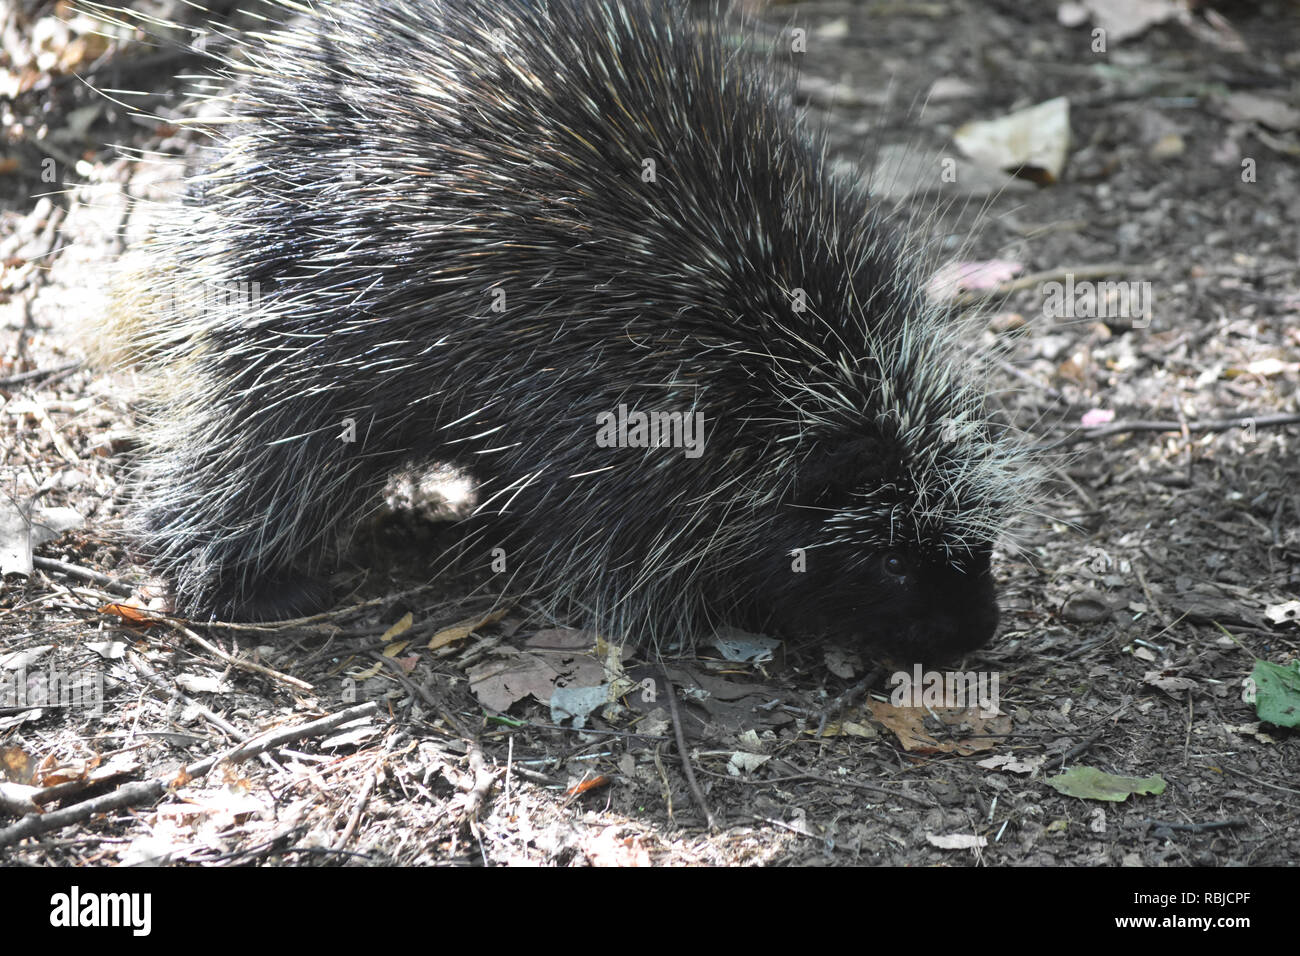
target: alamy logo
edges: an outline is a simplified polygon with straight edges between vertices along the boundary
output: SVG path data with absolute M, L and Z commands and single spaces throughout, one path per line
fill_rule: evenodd
M 704 451 L 704 416 L 702 412 L 645 412 L 628 409 L 627 404 L 619 404 L 617 411 L 600 412 L 596 417 L 597 426 L 596 445 L 601 448 L 654 448 L 665 447 L 684 448 L 686 458 L 698 458 Z
M 130 927 L 134 936 L 149 936 L 151 931 L 151 893 L 82 892 L 78 885 L 72 885 L 68 893 L 57 893 L 51 896 L 50 926 L 62 928 L 91 927 Z
M 1133 328 L 1145 328 L 1149 325 L 1152 301 L 1151 283 L 1146 281 L 1076 281 L 1073 273 L 1066 273 L 1064 284 L 1053 280 L 1040 286 L 1043 297 L 1043 315 L 1048 318 L 1129 319 Z
M 952 672 L 924 671 L 918 662 L 910 675 L 903 671 L 894 673 L 889 680 L 894 689 L 891 695 L 891 703 L 898 707 L 963 708 L 972 705 L 978 705 L 981 717 L 990 718 L 999 714 L 999 675 L 995 672 Z
M 63 671 L 51 665 L 48 671 L 34 671 L 29 674 L 24 666 L 9 673 L 0 673 L 0 707 L 16 708 L 60 706 L 84 710 L 94 716 L 103 715 L 104 677 L 101 671 L 94 669 Z
M 248 322 L 254 319 L 262 302 L 263 294 L 260 282 L 233 282 L 211 281 L 199 283 L 174 282 L 166 284 L 159 292 L 160 297 L 159 308 L 187 316 L 202 316 L 213 320 L 237 318 Z

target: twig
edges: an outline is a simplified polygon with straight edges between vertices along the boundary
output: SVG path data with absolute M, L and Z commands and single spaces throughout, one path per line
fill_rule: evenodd
M 376 761 L 376 765 L 367 774 L 360 794 L 343 832 L 334 845 L 335 851 L 341 851 L 351 839 L 358 826 L 362 815 L 367 805 L 378 777 L 378 765 L 387 755 L 387 751 Z
M 1003 298 L 1015 292 L 1036 288 L 1049 281 L 1061 281 L 1070 278 L 1077 280 L 1092 280 L 1118 274 L 1144 274 L 1152 271 L 1152 266 L 1143 264 L 1115 263 L 1062 267 L 1028 274 L 998 284 L 986 290 L 969 291 L 955 296 L 952 301 L 959 305 L 969 305 L 978 304 L 992 299 Z
M 236 741 L 241 743 L 250 739 L 250 735 L 244 733 L 236 727 L 200 703 L 169 684 L 148 665 L 139 654 L 132 652 L 128 655 L 129 661 L 146 680 L 169 697 L 172 701 L 177 701 L 194 710 L 219 729 Z
M 275 748 L 285 743 L 316 735 L 352 720 L 372 715 L 378 711 L 378 704 L 372 701 L 314 721 L 261 735 L 226 753 L 213 755 L 191 764 L 166 777 L 124 785 L 110 793 L 43 815 L 29 814 L 13 825 L 0 831 L 0 848 L 9 846 L 20 840 L 86 820 L 97 814 L 158 800 L 166 793 L 170 786 L 187 782 L 204 775 L 223 761 L 239 761 Z
M 33 555 L 32 565 L 42 570 L 57 572 L 85 580 L 100 586 L 110 593 L 128 598 L 133 591 L 130 586 L 102 573 L 58 560 Z
M 314 690 L 313 685 L 299 679 L 245 659 L 235 657 L 217 647 L 188 628 L 173 619 L 164 619 L 171 621 L 181 633 L 208 652 L 235 668 L 251 672 L 292 686 L 302 690 L 310 691 Z
M 703 814 L 707 825 L 711 830 L 717 827 L 716 821 L 705 799 L 696 779 L 687 748 L 674 686 L 671 681 L 666 666 L 661 665 L 666 688 L 666 694 L 669 704 L 678 752 L 689 789 L 696 804 Z
M 1160 604 L 1155 600 L 1139 562 L 1133 562 L 1132 567 L 1138 579 L 1141 588 L 1152 610 L 1164 625 L 1164 632 L 1170 630 L 1174 625 L 1164 611 Z
M 373 715 L 379 711 L 379 702 L 371 701 L 304 724 L 287 727 L 255 737 L 224 755 L 215 755 L 191 766 L 198 768 L 198 773 L 205 773 L 222 760 L 236 762 L 294 741 L 314 736 L 356 719 Z M 185 772 L 189 776 L 195 776 L 188 767 Z
M 52 368 L 36 369 L 6 377 L 0 379 L 0 388 L 6 388 L 24 384 L 37 379 L 50 379 L 43 384 L 48 385 L 53 381 L 63 377 L 82 367 L 82 362 L 78 360 L 62 364 Z
M 1037 378 L 1008 361 L 999 359 L 996 364 L 1004 371 L 1037 389 L 1059 405 L 1070 406 L 1071 402 L 1061 391 L 1041 381 Z
M 1182 422 L 1172 421 L 1150 420 L 1120 421 L 1105 425 L 1080 429 L 1056 441 L 1037 446 L 1038 451 L 1052 450 L 1119 434 L 1143 432 L 1221 432 L 1252 425 L 1256 428 L 1280 426 L 1300 423 L 1300 414 L 1281 413 L 1277 414 L 1254 416 L 1247 415 L 1226 419 Z
M 801 780 L 806 780 L 822 783 L 835 788 L 854 789 L 870 793 L 883 800 L 901 799 L 931 809 L 935 806 L 935 802 L 915 795 L 905 790 L 890 790 L 883 787 L 846 778 L 832 778 L 804 770 L 786 761 L 781 762 L 797 772 L 767 777 L 755 778 L 751 781 L 741 778 L 741 782 L 764 786 Z
M 250 739 L 251 735 L 245 733 L 197 701 L 170 685 L 159 675 L 150 668 L 138 654 L 131 652 L 129 658 L 132 664 L 145 679 L 168 696 L 171 700 L 179 702 L 192 709 L 210 723 L 239 743 L 243 743 Z M 281 769 L 268 754 L 259 755 L 263 763 L 275 770 Z
M 1057 757 L 1044 763 L 1039 769 L 1044 773 L 1058 769 L 1068 761 L 1072 760 L 1086 751 L 1104 735 L 1105 729 L 1095 733 Z
M 490 793 L 496 777 L 488 765 L 477 740 L 471 740 L 468 758 L 469 766 L 474 775 L 474 782 L 467 795 L 465 806 L 465 816 L 471 821 L 476 821 L 480 811 Z
M 1167 822 L 1151 819 L 1147 819 L 1142 822 L 1158 829 L 1188 832 L 1202 832 L 1212 830 L 1250 826 L 1249 821 L 1238 818 L 1218 821 L 1209 821 L 1201 823 L 1189 823 Z
M 121 777 L 133 772 L 133 768 L 110 776 L 98 778 L 90 777 L 66 781 L 62 783 L 40 787 L 38 793 L 33 796 L 33 802 L 40 806 L 44 806 L 51 803 L 60 802 L 69 797 L 92 788 L 98 788 L 117 777 Z M 143 744 L 138 744 L 134 746 L 143 746 Z
M 0 848 L 6 847 L 26 838 L 59 829 L 72 824 L 86 820 L 95 815 L 130 806 L 156 801 L 166 792 L 167 786 L 162 780 L 151 780 L 124 785 L 110 793 L 46 814 L 27 814 L 18 823 L 0 831 Z
M 783 829 L 802 837 L 817 840 L 821 839 L 815 834 L 811 833 L 805 828 L 800 828 L 781 820 L 771 817 L 764 817 L 756 815 L 751 815 L 751 819 L 757 822 Z
M 28 283 L 17 290 L 21 295 L 23 322 L 19 329 L 17 343 L 12 353 L 21 361 L 26 360 L 29 334 L 34 325 L 32 305 L 41 287 L 48 281 L 49 265 L 35 268 Z M 56 205 L 51 208 L 39 240 L 40 244 L 26 257 L 31 263 L 50 255 L 56 250 L 67 211 L 66 207 Z M 66 443 L 55 428 L 50 434 L 56 448 L 63 454 L 68 451 Z M 38 415 L 44 415 L 44 409 L 37 404 L 36 409 Z M 42 140 L 30 139 L 31 144 L 40 144 Z M 64 458 L 75 464 L 77 458 L 68 459 Z
M 1096 500 L 1061 467 L 1056 466 L 1052 468 L 1053 474 L 1065 484 L 1071 488 L 1080 499 L 1089 513 L 1095 513 L 1099 510 Z
M 1287 793 L 1294 794 L 1300 794 L 1300 790 L 1283 786 L 1278 784 L 1270 783 L 1259 778 L 1255 775 L 1243 772 L 1226 766 L 1221 769 L 1245 778 L 1255 784 Z
M 883 667 L 875 667 L 863 679 L 849 688 L 823 708 L 819 716 L 816 738 L 821 738 L 830 719 L 838 714 L 851 703 L 863 696 L 878 682 L 885 672 Z
M 371 656 L 388 667 L 394 677 L 411 695 L 424 701 L 434 712 L 438 714 L 449 724 L 456 734 L 466 740 L 476 739 L 455 716 L 447 710 L 442 701 L 438 700 L 427 688 L 412 681 L 402 669 L 400 664 L 392 658 L 377 652 L 372 652 Z
M 513 760 L 513 744 L 515 735 L 511 734 L 507 739 L 507 761 L 504 781 L 503 786 L 503 802 L 506 812 L 509 812 L 510 804 L 512 780 L 514 771 Z

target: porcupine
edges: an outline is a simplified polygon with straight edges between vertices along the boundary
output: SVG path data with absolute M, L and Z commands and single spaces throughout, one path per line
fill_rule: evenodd
M 877 642 L 925 658 L 977 647 L 991 638 L 999 618 L 990 552 L 1024 494 L 1024 451 L 990 425 L 980 388 L 959 373 L 970 330 L 928 300 L 918 251 L 860 187 L 831 174 L 821 138 L 792 105 L 792 71 L 735 49 L 720 21 L 694 22 L 680 4 L 647 0 L 348 0 L 309 8 L 272 0 L 273 28 L 233 37 L 233 49 L 217 55 L 232 120 L 216 128 L 217 157 L 191 184 L 196 199 L 149 248 L 158 263 L 138 341 L 160 390 L 147 421 L 137 483 L 137 541 L 172 587 L 176 611 L 196 619 L 279 619 L 324 608 L 341 542 L 394 470 L 436 461 L 463 469 L 479 487 L 472 547 L 505 561 L 511 590 L 544 596 L 552 613 L 626 639 L 671 642 L 725 623 L 775 634 L 824 634 Z M 663 412 L 704 428 L 694 450 L 637 440 L 638 414 Z M 634 426 L 622 447 L 598 437 L 619 415 Z

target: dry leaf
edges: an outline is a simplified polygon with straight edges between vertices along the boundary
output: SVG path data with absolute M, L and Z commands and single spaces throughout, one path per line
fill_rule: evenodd
M 407 612 L 404 616 L 387 629 L 381 637 L 381 640 L 388 641 L 410 629 L 413 622 L 413 613 Z
M 1070 146 L 1069 101 L 1064 97 L 1058 97 L 993 120 L 968 122 L 953 134 L 954 143 L 975 162 L 987 168 L 1013 172 L 1024 170 L 1039 171 L 1047 182 L 1056 182 L 1063 170 Z
M 99 607 L 99 613 L 113 615 L 132 623 L 149 625 L 157 622 L 144 608 L 132 604 L 112 603 Z
M 926 839 L 931 845 L 943 849 L 968 849 L 981 848 L 987 846 L 987 839 L 973 834 L 961 834 L 937 835 L 927 832 Z
M 866 705 L 872 716 L 895 735 L 906 751 L 922 753 L 953 752 L 964 755 L 994 748 L 1000 744 L 994 737 L 1011 733 L 1012 726 L 1010 718 L 1004 715 L 987 718 L 981 717 L 979 706 L 975 705 L 963 709 L 943 708 L 897 707 L 887 702 L 869 700 Z M 925 727 L 924 722 L 932 711 L 954 735 L 973 735 L 969 737 L 956 736 L 952 739 L 935 739 Z
M 459 640 L 463 640 L 476 630 L 494 623 L 502 619 L 509 610 L 504 608 L 489 613 L 483 616 L 466 620 L 437 632 L 427 645 L 428 649 L 437 649 Z

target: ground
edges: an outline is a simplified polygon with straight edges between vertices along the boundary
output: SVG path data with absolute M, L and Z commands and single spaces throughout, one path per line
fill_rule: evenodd
M 364 528 L 339 577 L 353 597 L 338 611 L 282 630 L 139 622 L 114 602 L 159 592 L 116 535 L 131 454 L 136 380 L 86 364 L 87 330 L 103 312 L 103 281 L 133 226 L 121 194 L 151 195 L 158 166 L 105 144 L 177 154 L 193 144 L 69 78 L 75 69 L 102 89 L 149 88 L 151 111 L 174 111 L 184 55 L 103 43 L 52 18 L 64 5 L 24 1 L 5 10 L 5 160 L 0 169 L 0 478 L 0 554 L 6 573 L 0 606 L 0 860 L 25 864 L 120 863 L 504 864 L 1287 865 L 1300 858 L 1300 758 L 1295 731 L 1260 720 L 1247 681 L 1259 661 L 1295 666 L 1300 503 L 1296 386 L 1300 379 L 1300 44 L 1300 6 L 1282 2 L 1201 4 L 1127 35 L 1112 22 L 1098 45 L 1088 4 L 957 3 L 752 5 L 773 42 L 791 14 L 808 32 L 800 88 L 845 175 L 862 175 L 893 148 L 960 159 L 952 137 L 960 126 L 1065 96 L 1070 136 L 1063 169 L 953 194 L 910 219 L 934 237 L 941 257 L 973 264 L 965 300 L 998 279 L 981 304 L 1008 354 L 993 397 L 1050 452 L 1040 516 L 997 555 L 1004 617 L 997 639 L 956 668 L 997 678 L 1000 715 L 891 703 L 891 674 L 910 665 L 810 639 L 788 641 L 760 664 L 727 660 L 709 643 L 663 670 L 642 651 L 587 653 L 594 636 L 532 623 L 526 604 L 492 615 L 489 603 L 424 580 L 422 560 L 445 531 L 422 515 L 420 482 L 394 487 L 387 515 Z M 1063 315 L 1044 301 L 1066 277 L 1149 294 L 1146 316 L 1117 317 L 1103 305 Z M 545 702 L 555 688 L 605 685 L 625 691 L 577 730 Z M 1062 792 L 1064 771 L 1089 768 L 1146 781 L 1121 802 Z M 50 677 L 92 679 L 87 697 L 32 709 Z M 900 198 L 901 167 L 876 163 L 883 204 Z M 684 732 L 694 795 L 673 734 Z M 870 675 L 870 701 L 850 691 Z M 36 566 L 25 569 L 29 521 Z

